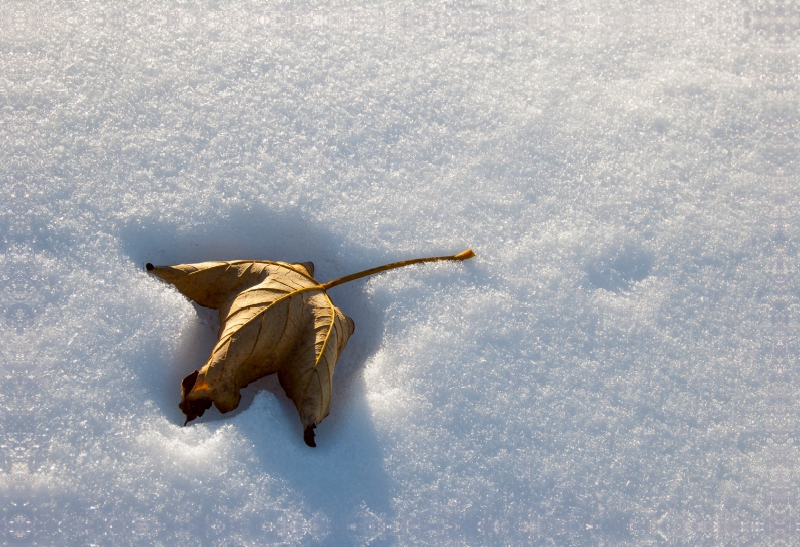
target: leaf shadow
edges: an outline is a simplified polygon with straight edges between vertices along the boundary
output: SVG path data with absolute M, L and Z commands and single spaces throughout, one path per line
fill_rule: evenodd
M 331 293 L 334 303 L 356 322 L 356 330 L 338 362 L 334 377 L 331 413 L 317 428 L 317 449 L 308 448 L 303 442 L 301 424 L 293 404 L 284 393 L 275 375 L 260 380 L 243 389 L 239 408 L 222 416 L 214 407 L 194 423 L 204 423 L 213 428 L 232 423 L 244 428 L 264 473 L 283 479 L 292 490 L 302 493 L 306 505 L 313 513 L 322 515 L 326 523 L 322 544 L 331 545 L 361 544 L 356 523 L 364 507 L 391 520 L 391 482 L 383 466 L 383 452 L 368 405 L 362 371 L 367 358 L 378 350 L 385 329 L 381 314 L 369 307 L 360 286 L 341 286 Z M 324 281 L 355 271 L 361 261 L 380 263 L 383 256 L 365 257 L 365 252 L 298 213 L 284 213 L 243 207 L 229 209 L 226 218 L 218 218 L 186 228 L 167 221 L 136 222 L 120 227 L 117 235 L 126 253 L 135 263 L 174 264 L 213 260 L 256 259 L 295 262 L 312 261 L 315 265 L 315 278 Z M 181 380 L 204 363 L 215 342 L 218 325 L 217 312 L 193 304 L 198 318 L 185 332 L 171 364 L 149 359 L 137 373 L 143 388 L 168 419 L 182 424 L 184 416 L 178 408 Z M 272 416 L 281 423 L 253 427 L 253 421 L 263 420 L 263 408 L 256 408 L 248 414 L 259 393 L 270 392 L 259 397 L 273 400 Z M 347 260 L 347 256 L 358 256 L 360 261 Z M 369 543 L 379 546 L 380 540 Z

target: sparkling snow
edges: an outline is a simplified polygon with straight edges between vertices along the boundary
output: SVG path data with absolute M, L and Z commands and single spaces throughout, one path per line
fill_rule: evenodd
M 0 542 L 4 545 L 327 545 L 741 545 L 798 542 L 798 305 L 797 62 L 800 13 L 794 5 L 689 2 L 387 3 L 249 1 L 215 2 L 68 2 L 0 3 L 0 173 L 2 200 L 0 450 Z M 478 254 L 472 261 L 411 267 L 334 288 L 330 297 L 357 325 L 337 368 L 331 415 L 317 428 L 317 449 L 305 447 L 297 413 L 273 376 L 246 388 L 239 409 L 224 416 L 213 410 L 186 428 L 178 406 L 181 378 L 202 365 L 215 341 L 217 317 L 144 272 L 143 265 L 246 258 L 314 262 L 320 282 L 395 260 L 460 252 L 470 247 Z

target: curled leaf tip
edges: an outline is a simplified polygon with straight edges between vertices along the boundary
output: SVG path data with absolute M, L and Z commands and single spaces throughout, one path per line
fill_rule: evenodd
M 458 260 L 464 260 L 472 258 L 476 256 L 474 252 L 470 249 L 456 255 L 455 256 L 454 258 Z
M 316 426 L 314 423 L 305 428 L 304 435 L 304 440 L 306 445 L 310 447 L 316 447 L 315 440 L 314 441 L 315 435 L 314 430 Z
M 203 415 L 205 411 L 211 407 L 212 401 L 204 397 L 190 397 L 192 390 L 195 386 L 199 372 L 196 370 L 182 381 L 182 400 L 179 407 L 186 416 L 186 421 L 184 425 L 193 420 Z

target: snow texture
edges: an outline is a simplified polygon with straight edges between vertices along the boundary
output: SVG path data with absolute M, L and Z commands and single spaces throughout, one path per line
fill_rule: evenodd
M 500 2 L 495 5 L 441 2 L 249 1 L 89 2 L 0 2 L 0 109 L 1 250 L 0 541 L 3 545 L 220 545 L 799 545 L 798 520 L 798 237 L 797 116 L 799 8 L 794 4 L 674 2 Z M 273 376 L 246 388 L 239 409 L 223 416 L 214 409 L 186 428 L 179 409 L 180 379 L 203 364 L 215 341 L 217 318 L 145 272 L 143 265 L 231 259 L 313 261 L 320 281 L 396 260 L 461 252 L 470 247 L 478 254 L 472 261 L 410 267 L 331 289 L 331 298 L 357 325 L 337 368 L 331 414 L 316 430 L 318 449 L 305 447 L 297 413 Z

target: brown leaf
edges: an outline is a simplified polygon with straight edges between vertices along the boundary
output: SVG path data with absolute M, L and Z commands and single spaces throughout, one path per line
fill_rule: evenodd
M 174 285 L 179 291 L 199 304 L 219 311 L 220 319 L 219 339 L 205 365 L 185 378 L 182 383 L 182 400 L 179 406 L 186 416 L 186 423 L 200 416 L 213 404 L 223 413 L 236 409 L 240 400 L 240 389 L 268 374 L 277 373 L 281 385 L 298 410 L 304 430 L 304 440 L 310 446 L 315 446 L 313 429 L 329 414 L 334 367 L 355 327 L 353 321 L 336 308 L 326 292 L 331 287 L 378 272 L 410 264 L 439 260 L 463 260 L 474 256 L 471 250 L 454 256 L 419 259 L 391 264 L 321 284 L 313 279 L 313 263 L 294 264 L 264 261 L 209 262 L 171 266 L 145 265 L 149 272 Z

